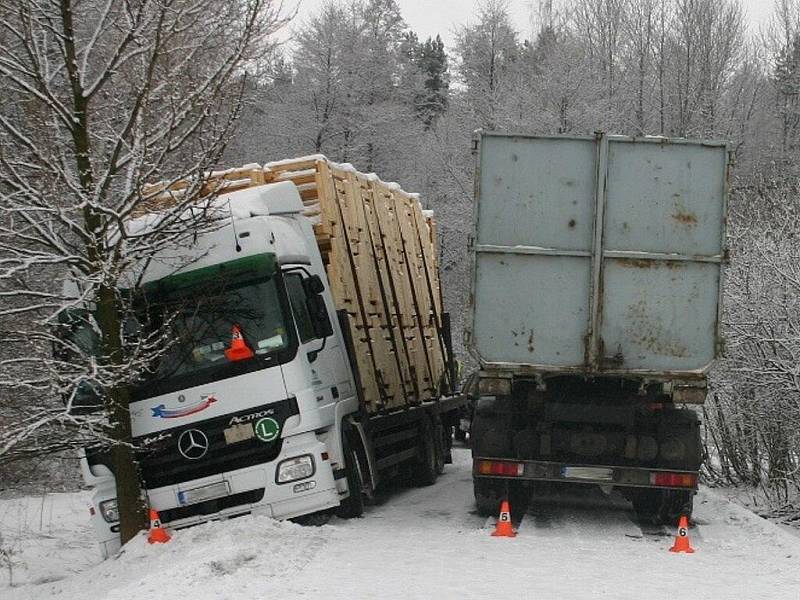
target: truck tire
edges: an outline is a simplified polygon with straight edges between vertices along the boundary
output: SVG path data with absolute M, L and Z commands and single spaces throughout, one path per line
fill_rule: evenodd
M 418 443 L 418 447 L 420 454 L 418 461 L 412 468 L 412 481 L 413 485 L 421 487 L 433 485 L 438 477 L 440 460 L 438 456 L 436 439 L 435 438 L 435 431 L 428 417 L 426 415 L 419 426 L 420 434 Z M 443 457 L 441 461 L 443 469 Z
M 345 470 L 349 493 L 348 497 L 340 502 L 340 505 L 336 511 L 337 516 L 344 519 L 356 518 L 362 516 L 364 509 L 364 503 L 362 494 L 363 480 L 361 473 L 358 455 L 347 439 L 344 435 L 343 443 L 343 447 L 346 463 Z
M 436 457 L 437 471 L 437 475 L 443 474 L 445 468 L 445 464 L 449 462 L 452 463 L 452 458 L 450 450 L 452 442 L 452 439 L 449 434 L 450 428 L 444 426 L 440 417 L 436 416 L 433 421 Z
M 685 516 L 691 520 L 693 509 L 694 490 L 674 490 L 640 489 L 633 493 L 631 499 L 638 518 L 642 521 L 660 525 L 676 525 L 680 516 Z
M 703 457 L 703 447 L 700 432 L 700 424 L 696 413 L 687 409 L 678 409 L 665 414 L 663 423 L 659 427 L 659 446 L 658 467 L 663 468 L 674 468 L 683 470 L 698 471 L 702 463 Z
M 514 456 L 512 444 L 513 431 L 510 420 L 509 415 L 492 412 L 490 408 L 492 399 L 482 398 L 481 403 L 486 404 L 485 408 L 480 404 L 474 415 L 471 425 L 470 436 L 470 444 L 473 457 L 485 457 L 510 458 Z
M 480 478 L 474 478 L 473 485 L 475 501 L 478 514 L 483 517 L 496 516 L 499 512 L 500 504 L 504 496 L 503 487 L 494 481 Z

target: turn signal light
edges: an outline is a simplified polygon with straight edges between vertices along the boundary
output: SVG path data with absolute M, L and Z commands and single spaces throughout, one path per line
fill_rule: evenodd
M 681 473 L 659 472 L 653 472 L 650 476 L 651 485 L 669 487 L 679 487 L 694 488 L 697 484 L 697 474 Z
M 520 463 L 503 461 L 489 461 L 484 460 L 478 461 L 477 468 L 478 473 L 482 475 L 488 475 L 514 477 L 522 476 L 524 471 L 524 464 Z

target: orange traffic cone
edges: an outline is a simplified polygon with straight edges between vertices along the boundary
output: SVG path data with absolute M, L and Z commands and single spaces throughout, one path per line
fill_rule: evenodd
M 158 543 L 166 543 L 172 538 L 165 529 L 161 526 L 161 522 L 157 511 L 151 508 L 149 512 L 150 524 L 149 534 L 147 540 L 149 544 Z
M 253 351 L 248 347 L 243 337 L 240 327 L 237 325 L 233 325 L 232 328 L 231 347 L 224 350 L 225 357 L 230 361 L 237 361 L 252 358 L 254 355 Z
M 513 530 L 511 518 L 510 506 L 508 500 L 503 500 L 501 504 L 500 513 L 497 521 L 495 531 L 490 535 L 497 537 L 516 537 L 517 533 Z
M 696 551 L 691 547 L 688 532 L 689 527 L 688 522 L 688 518 L 683 515 L 679 518 L 678 530 L 673 547 L 670 548 L 670 552 L 679 553 L 683 552 L 686 553 L 693 553 Z

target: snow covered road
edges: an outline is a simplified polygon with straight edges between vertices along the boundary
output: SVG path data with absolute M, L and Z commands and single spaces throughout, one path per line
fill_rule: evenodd
M 669 554 L 674 529 L 638 526 L 628 503 L 614 494 L 606 496 L 598 489 L 589 487 L 533 498 L 522 516 L 517 539 L 491 538 L 487 520 L 474 513 L 468 450 L 456 450 L 455 461 L 433 487 L 395 491 L 379 506 L 369 507 L 364 518 L 352 521 L 331 520 L 331 524 L 318 528 L 249 517 L 178 531 L 170 544 L 150 547 L 139 537 L 117 558 L 98 565 L 79 493 L 0 502 L 0 526 L 7 542 L 17 540 L 16 587 L 7 588 L 7 573 L 0 574 L 0 596 L 4 599 L 143 599 L 185 597 L 195 600 L 234 598 L 416 599 L 483 598 L 747 599 L 800 599 L 800 539 L 706 489 L 696 498 L 696 526 L 690 533 L 695 555 Z

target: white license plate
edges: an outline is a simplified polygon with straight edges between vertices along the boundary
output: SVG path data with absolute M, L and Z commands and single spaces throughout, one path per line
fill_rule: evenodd
M 212 499 L 229 495 L 229 485 L 227 481 L 223 481 L 214 484 L 178 492 L 178 500 L 181 505 L 188 505 L 197 503 Z
M 255 437 L 254 430 L 252 423 L 245 423 L 243 424 L 239 424 L 229 427 L 224 430 L 224 435 L 226 442 L 228 445 L 248 440 Z
M 587 467 L 570 466 L 566 467 L 562 467 L 562 475 L 564 478 L 575 479 L 607 481 L 613 481 L 613 469 L 600 467 Z

